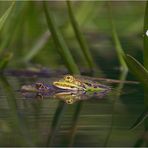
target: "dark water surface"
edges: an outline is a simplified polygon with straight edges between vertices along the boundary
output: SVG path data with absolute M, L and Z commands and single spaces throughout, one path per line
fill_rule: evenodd
M 140 139 L 143 135 L 144 131 L 144 123 L 134 129 L 130 130 L 128 129 L 132 126 L 144 109 L 143 98 L 143 91 L 141 86 L 136 84 L 125 84 L 123 87 L 122 84 L 118 84 L 114 87 L 118 88 L 116 92 L 114 88 L 110 94 L 101 99 L 93 98 L 87 100 L 81 101 L 76 102 L 72 104 L 66 104 L 62 100 L 49 97 L 45 97 L 44 99 L 27 99 L 18 91 L 22 85 L 26 84 L 30 84 L 39 81 L 43 81 L 48 83 L 54 80 L 56 78 L 35 78 L 15 77 L 11 76 L 3 77 L 1 75 L 0 92 L 0 146 L 132 146 L 140 144 Z M 121 96 L 119 92 L 122 87 Z

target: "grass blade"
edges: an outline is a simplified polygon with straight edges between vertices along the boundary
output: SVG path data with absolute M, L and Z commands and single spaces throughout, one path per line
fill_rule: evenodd
M 48 38 L 49 39 L 50 34 L 47 30 L 44 34 L 43 32 L 43 35 L 36 41 L 34 45 L 27 54 L 28 55 L 24 56 L 24 61 L 27 62 L 31 60 L 36 54 L 38 54 L 39 51 L 44 47 L 47 42 Z
M 18 0 L 15 4 L 15 5 L 12 11 L 11 10 L 11 14 L 5 25 L 5 28 L 1 31 L 3 31 L 3 39 L 0 45 L 0 51 L 2 51 L 7 48 L 8 49 L 12 48 L 11 42 L 12 44 L 13 40 L 18 36 L 15 35 L 18 35 L 17 32 L 20 26 L 22 29 L 22 24 L 25 19 L 25 18 L 21 16 L 25 16 L 24 10 L 25 10 L 24 8 L 26 7 L 26 3 L 25 2 L 21 2 L 21 4 Z M 22 36 L 22 31 L 21 34 Z M 18 40 L 17 38 L 16 40 Z M 20 54 L 20 51 L 19 52 Z
M 90 68 L 91 69 L 93 69 L 95 64 L 92 57 L 86 42 L 81 32 L 78 24 L 74 16 L 74 15 L 71 5 L 70 1 L 67 1 L 67 3 L 69 15 L 70 20 L 75 33 L 75 35 L 78 41 L 80 46 L 83 53 Z
M 83 103 L 84 102 L 78 102 L 78 104 L 76 106 L 76 110 L 75 110 L 73 118 L 72 123 L 71 129 L 69 135 L 70 138 L 68 147 L 72 147 L 74 142 L 77 129 L 77 126 L 78 122 L 82 107 Z
M 111 122 L 110 128 L 108 134 L 104 143 L 104 147 L 109 146 L 110 140 L 113 135 L 113 130 L 114 130 L 113 126 L 115 121 L 116 110 L 117 106 L 117 100 L 120 98 L 121 92 L 124 86 L 124 83 L 119 83 L 116 89 L 116 91 L 114 97 L 113 95 L 114 99 L 112 106 L 112 109 Z M 120 75 L 120 76 L 119 80 L 124 81 L 126 80 L 127 75 L 127 71 L 122 71 Z
M 61 124 L 65 111 L 67 107 L 67 104 L 66 104 L 61 101 L 60 101 L 55 113 L 52 123 L 51 128 L 50 135 L 48 136 L 47 145 L 45 146 L 52 146 L 54 142 L 54 139 Z
M 145 94 L 144 101 L 147 108 L 148 106 L 148 98 L 147 94 L 148 86 L 148 72 L 143 65 L 139 63 L 136 59 L 129 55 L 126 55 L 124 58 L 127 64 L 129 69 L 134 76 L 137 77 L 137 78 L 143 85 L 146 93 Z
M 129 69 L 134 76 L 135 74 L 135 78 L 136 76 L 137 78 L 144 86 L 148 88 L 148 71 L 142 66 L 143 65 L 139 63 L 136 59 L 129 55 L 125 55 L 125 58 L 124 58 L 129 68 Z
M 76 20 L 79 20 L 79 26 L 81 26 L 89 22 L 90 22 L 90 17 L 88 16 L 92 16 L 94 12 L 96 9 L 94 9 L 94 6 L 96 6 L 95 2 L 85 1 L 85 3 L 83 2 L 80 3 L 77 10 L 76 9 L 75 16 Z M 64 28 L 66 28 L 65 30 L 66 34 L 70 35 L 69 36 L 73 35 L 71 24 L 69 21 L 68 21 Z
M 6 54 L 2 56 L 4 57 L 0 59 L 0 71 L 2 72 L 6 67 L 10 60 L 12 59 L 13 53 L 9 53 L 11 52 L 7 53 L 4 53 Z
M 146 3 L 145 15 L 144 20 L 144 65 L 147 70 L 148 68 L 148 35 L 147 36 L 146 31 L 148 33 L 148 0 Z
M 148 109 L 146 109 L 146 110 L 142 112 L 142 113 L 137 119 L 134 124 L 130 127 L 130 130 L 132 130 L 139 126 L 139 125 L 143 123 L 143 122 L 148 116 Z
M 127 70 L 128 68 L 123 58 L 123 57 L 125 54 L 119 39 L 116 29 L 113 17 L 112 8 L 110 3 L 108 1 L 108 6 L 110 21 L 111 25 L 112 33 L 113 38 L 116 49 L 117 55 L 120 62 L 120 64 L 124 70 Z
M 0 20 L 0 32 L 5 23 L 8 17 L 9 16 L 12 9 L 15 3 L 15 1 L 13 1 L 10 6 L 1 17 Z
M 43 7 L 45 14 L 48 26 L 54 41 L 60 54 L 61 55 L 63 60 L 64 60 L 67 67 L 71 73 L 79 74 L 79 70 L 69 50 L 63 38 L 63 37 L 58 29 L 58 28 L 55 22 L 54 21 L 52 14 L 48 9 L 47 6 L 47 4 L 44 0 L 43 5 Z

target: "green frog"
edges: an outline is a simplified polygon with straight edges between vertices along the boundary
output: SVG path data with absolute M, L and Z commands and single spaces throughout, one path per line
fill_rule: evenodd
M 81 78 L 78 78 L 71 75 L 68 75 L 64 76 L 64 78 L 57 81 L 54 81 L 53 84 L 55 87 L 66 90 L 75 91 L 93 92 L 97 92 L 104 91 L 111 88 L 108 88 L 110 87 L 100 84 L 101 83 L 96 83 L 92 81 Z

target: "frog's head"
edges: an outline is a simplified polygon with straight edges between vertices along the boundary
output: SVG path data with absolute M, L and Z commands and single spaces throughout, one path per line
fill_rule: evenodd
M 64 76 L 64 78 L 59 80 L 60 81 L 54 81 L 53 84 L 55 86 L 62 89 L 69 90 L 75 90 L 82 89 L 81 84 L 80 86 L 80 82 L 76 82 L 78 81 L 71 75 L 68 75 Z

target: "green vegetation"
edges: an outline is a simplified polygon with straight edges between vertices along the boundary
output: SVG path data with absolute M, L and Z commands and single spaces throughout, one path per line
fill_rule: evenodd
M 0 139 L 0 146 L 94 146 L 148 146 L 146 139 L 148 126 L 147 112 L 148 102 L 148 36 L 145 34 L 148 29 L 148 2 L 136 2 L 126 1 L 122 2 L 90 1 L 85 2 L 80 1 L 7 1 L 0 1 L 0 71 L 1 75 L 0 86 L 0 97 L 1 101 L 0 110 L 1 114 L 0 123 L 1 132 Z M 130 89 L 122 83 L 115 85 L 115 92 L 112 96 L 108 96 L 107 99 L 89 101 L 79 102 L 74 105 L 69 106 L 62 102 L 49 98 L 45 100 L 24 100 L 17 90 L 24 83 L 30 83 L 42 80 L 40 77 L 33 77 L 29 78 L 23 77 L 13 77 L 5 76 L 5 72 L 10 69 L 14 69 L 19 70 L 34 67 L 39 64 L 42 67 L 47 67 L 52 75 L 53 69 L 60 70 L 55 77 L 67 72 L 73 74 L 79 75 L 83 73 L 90 76 L 102 76 L 121 80 L 132 79 L 140 82 L 140 85 L 135 85 Z M 133 98 L 134 95 L 124 95 L 124 87 L 127 87 L 129 93 L 139 91 L 139 94 Z M 144 134 L 136 141 L 143 128 L 138 126 L 144 122 Z M 48 82 L 51 80 L 47 79 L 44 81 Z M 142 90 L 144 87 L 144 97 Z

